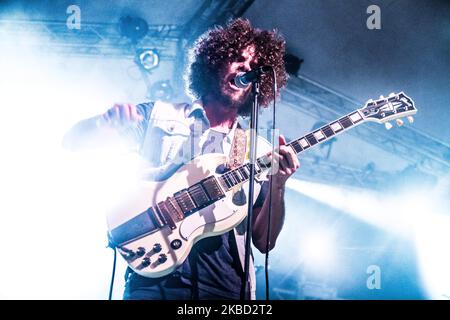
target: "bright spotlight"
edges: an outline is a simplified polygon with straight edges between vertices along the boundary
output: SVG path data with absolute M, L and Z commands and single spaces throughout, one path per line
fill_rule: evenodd
M 136 60 L 137 64 L 146 70 L 149 71 L 157 67 L 159 64 L 160 59 L 158 51 L 155 49 L 141 49 L 137 51 L 136 56 Z
M 300 253 L 306 266 L 313 270 L 324 270 L 329 268 L 333 264 L 334 260 L 334 253 L 336 250 L 334 243 L 335 242 L 333 234 L 329 230 L 325 229 L 317 229 L 305 235 L 302 241 L 300 248 L 301 252 Z

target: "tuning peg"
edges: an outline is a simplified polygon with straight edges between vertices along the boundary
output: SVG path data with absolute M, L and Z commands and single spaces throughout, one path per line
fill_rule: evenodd
M 388 130 L 390 130 L 393 126 L 390 122 L 386 122 L 385 124 L 385 128 Z
M 396 122 L 398 126 L 402 126 L 404 123 L 402 119 L 396 119 Z
M 408 122 L 412 124 L 414 121 L 414 120 L 413 116 L 408 116 L 407 118 Z

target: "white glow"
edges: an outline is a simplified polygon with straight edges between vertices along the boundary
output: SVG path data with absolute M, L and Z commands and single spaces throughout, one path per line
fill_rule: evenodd
M 316 229 L 309 232 L 301 237 L 300 250 L 300 254 L 307 268 L 310 270 L 320 271 L 325 270 L 330 271 L 334 268 L 335 262 L 335 253 L 336 249 L 334 245 L 334 237 L 330 230 L 324 229 Z
M 422 272 L 422 279 L 425 284 L 432 299 L 450 299 L 450 252 L 449 248 L 450 242 L 450 216 L 439 215 L 431 213 L 416 226 L 416 244 L 419 261 L 419 265 Z
M 0 299 L 107 299 L 113 256 L 112 251 L 106 248 L 106 230 L 105 209 L 109 200 L 115 197 L 133 182 L 136 159 L 127 156 L 119 157 L 99 152 L 75 154 L 62 149 L 61 144 L 64 133 L 78 120 L 103 112 L 115 102 L 128 101 L 133 94 L 133 90 L 142 89 L 143 82 L 124 81 L 124 66 L 118 61 L 99 60 L 39 55 L 25 45 L 30 42 L 41 43 L 40 39 L 31 36 L 27 38 L 1 39 L 8 45 L 0 50 L 0 111 L 0 143 L 2 147 L 0 173 L 0 192 L 2 196 L 0 203 L 0 240 L 5 250 L 0 259 Z M 119 256 L 115 293 L 116 299 L 121 297 L 125 265 Z
M 440 179 L 437 185 L 422 196 L 422 213 L 414 224 L 414 231 L 416 247 L 423 282 L 431 299 L 450 299 L 450 252 L 449 248 L 450 240 L 450 178 L 448 175 Z

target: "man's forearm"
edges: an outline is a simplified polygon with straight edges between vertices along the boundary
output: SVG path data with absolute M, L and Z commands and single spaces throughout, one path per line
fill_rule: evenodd
M 284 195 L 284 184 L 279 186 L 273 183 L 272 188 L 272 214 L 270 219 L 271 223 L 270 238 L 270 243 L 269 250 L 273 249 L 277 238 L 281 231 L 284 221 L 285 214 Z M 269 215 L 269 208 L 270 196 L 268 194 L 260 210 L 254 215 L 253 224 L 253 244 L 262 252 L 267 252 L 267 239 Z

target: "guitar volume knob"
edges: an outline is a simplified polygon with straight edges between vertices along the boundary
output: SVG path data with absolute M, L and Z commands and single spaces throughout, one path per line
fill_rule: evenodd
M 141 247 L 139 247 L 137 251 L 136 252 L 136 253 L 138 257 L 142 257 L 145 253 L 146 252 L 145 248 Z
M 150 258 L 146 257 L 142 260 L 142 263 L 141 263 L 143 267 L 146 267 L 150 265 L 151 263 L 151 262 Z
M 155 245 L 154 243 L 153 250 L 155 253 L 156 253 L 160 252 L 162 248 L 161 245 L 162 244 L 157 243 Z
M 167 261 L 167 256 L 164 254 L 160 254 L 158 258 L 158 262 L 161 263 L 165 263 L 163 262 Z
M 129 250 L 124 257 L 127 261 L 128 260 L 135 258 L 136 254 L 136 253 L 131 250 Z

